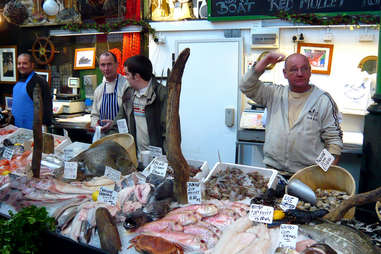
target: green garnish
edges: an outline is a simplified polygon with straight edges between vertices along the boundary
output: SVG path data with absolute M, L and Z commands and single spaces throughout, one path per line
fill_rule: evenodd
M 39 253 L 43 242 L 41 239 L 43 233 L 46 233 L 47 230 L 54 231 L 56 227 L 54 218 L 49 217 L 45 207 L 39 208 L 35 206 L 32 206 L 21 209 L 18 213 L 14 214 L 10 211 L 9 212 L 11 219 L 0 219 L 0 253 L 4 254 L 23 253 L 27 254 Z

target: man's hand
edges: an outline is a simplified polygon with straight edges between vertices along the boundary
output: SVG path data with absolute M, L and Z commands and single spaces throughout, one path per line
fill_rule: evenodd
M 89 128 L 89 132 L 95 132 L 96 126 L 100 126 L 102 127 L 101 130 L 102 133 L 106 132 L 111 128 L 113 121 L 114 120 L 98 120 L 97 125 Z
M 269 53 L 255 65 L 255 72 L 258 73 L 262 73 L 264 72 L 266 67 L 270 64 L 275 64 L 277 63 L 285 60 L 285 56 L 282 54 L 274 52 L 271 52 Z

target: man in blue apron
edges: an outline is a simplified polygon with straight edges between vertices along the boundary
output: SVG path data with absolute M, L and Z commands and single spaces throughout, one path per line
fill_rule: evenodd
M 40 84 L 42 94 L 43 116 L 42 123 L 46 126 L 50 126 L 52 122 L 52 97 L 49 85 L 46 80 L 41 77 L 33 71 L 34 67 L 32 56 L 26 52 L 18 56 L 17 63 L 17 69 L 19 73 L 19 80 L 13 88 L 13 98 L 12 113 L 15 125 L 22 128 L 33 129 L 34 110 L 33 99 L 33 91 L 36 84 Z
M 99 60 L 99 67 L 102 72 L 104 76 L 102 82 L 96 89 L 94 92 L 94 100 L 91 113 L 91 126 L 93 129 L 97 126 L 102 126 L 103 130 L 107 129 L 111 124 L 118 112 L 122 101 L 122 96 L 128 85 L 127 79 L 123 76 L 117 73 L 118 63 L 116 57 L 113 53 L 109 52 L 105 52 L 100 55 Z

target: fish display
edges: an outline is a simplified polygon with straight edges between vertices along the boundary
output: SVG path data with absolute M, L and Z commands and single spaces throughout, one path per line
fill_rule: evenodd
M 338 224 L 325 222 L 320 224 L 312 225 L 299 225 L 299 231 L 314 240 L 320 243 L 324 243 L 328 245 L 335 250 L 341 253 L 350 254 L 380 254 L 380 250 L 375 246 L 373 244 L 368 237 L 368 236 L 361 232 L 350 227 Z

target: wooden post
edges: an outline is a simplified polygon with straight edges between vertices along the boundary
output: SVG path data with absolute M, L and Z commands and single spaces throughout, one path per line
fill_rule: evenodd
M 167 156 L 169 165 L 174 169 L 174 193 L 177 200 L 180 204 L 187 204 L 187 183 L 189 180 L 190 168 L 181 151 L 181 136 L 179 112 L 179 105 L 181 86 L 181 81 L 186 62 L 190 54 L 190 49 L 188 48 L 182 51 L 175 63 L 167 83 L 168 90 L 167 111 L 166 132 L 167 136 L 168 152 Z
M 37 83 L 33 91 L 34 118 L 33 127 L 33 136 L 34 144 L 32 162 L 32 166 L 31 168 L 33 173 L 33 177 L 38 178 L 40 177 L 40 170 L 42 154 L 43 137 L 42 136 L 42 120 L 43 104 L 42 100 L 41 87 L 39 83 Z

